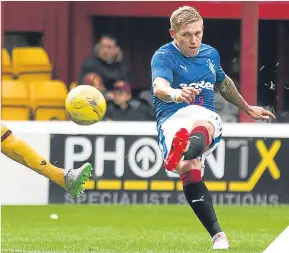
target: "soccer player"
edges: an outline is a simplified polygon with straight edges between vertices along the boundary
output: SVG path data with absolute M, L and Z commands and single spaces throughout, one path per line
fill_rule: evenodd
M 216 88 L 225 99 L 245 112 L 254 119 L 269 120 L 270 117 L 275 117 L 272 113 L 260 107 L 248 105 L 236 88 L 233 81 L 225 74 L 221 67 L 219 54 L 215 48 L 202 43 L 204 28 L 202 18 L 196 9 L 185 5 L 174 11 L 169 19 L 171 27 L 169 31 L 173 41 L 160 47 L 153 56 L 151 64 L 153 87 L 153 102 L 156 113 L 159 144 L 164 156 L 164 165 L 167 170 L 178 173 L 183 184 L 183 191 L 189 204 L 212 238 L 213 249 L 229 249 L 229 244 L 227 238 L 220 226 L 217 219 L 210 194 L 202 179 L 205 159 L 217 147 L 222 134 L 222 122 L 219 116 L 215 111 L 215 103 L 214 88 Z
M 54 166 L 48 162 L 42 157 L 33 149 L 23 141 L 15 136 L 7 127 L 1 124 L 1 152 L 11 159 L 25 166 L 46 177 L 51 180 L 65 189 L 74 197 L 78 197 L 83 191 L 83 184 L 89 179 L 91 175 L 92 167 L 90 163 L 86 163 L 78 169 L 69 169 L 67 172 L 63 169 Z

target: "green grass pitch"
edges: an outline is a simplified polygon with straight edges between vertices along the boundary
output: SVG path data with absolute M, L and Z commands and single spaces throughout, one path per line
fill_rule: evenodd
M 92 252 L 101 252 L 105 253 L 112 252 L 162 252 L 166 253 L 173 252 L 196 253 L 217 252 L 211 250 L 211 242 L 209 236 L 188 206 L 177 205 L 159 206 L 124 206 L 112 205 L 108 206 L 88 205 L 50 205 L 46 206 L 2 206 L 2 252 L 31 253 L 39 253 L 48 252 L 52 253 L 77 252 L 87 253 Z M 229 253 L 240 253 L 263 252 L 268 245 L 289 225 L 289 206 L 217 206 L 216 210 L 221 225 L 229 238 L 231 246 Z M 50 214 L 57 214 L 59 218 L 55 220 L 50 219 Z

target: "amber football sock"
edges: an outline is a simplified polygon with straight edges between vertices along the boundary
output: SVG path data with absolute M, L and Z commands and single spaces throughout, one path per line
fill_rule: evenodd
M 60 186 L 65 187 L 64 178 L 64 169 L 59 168 L 54 166 L 48 162 L 42 157 L 31 147 L 26 143 L 20 139 L 13 135 L 13 133 L 9 130 L 7 130 L 6 133 L 1 133 L 1 149 L 2 153 L 9 157 L 11 159 L 17 162 L 22 164 L 27 167 L 42 175 L 46 177 Z

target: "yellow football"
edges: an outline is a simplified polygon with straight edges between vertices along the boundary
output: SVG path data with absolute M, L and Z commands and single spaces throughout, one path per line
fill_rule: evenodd
M 79 85 L 72 89 L 68 94 L 66 98 L 65 105 L 66 110 L 69 116 L 72 121 L 79 125 L 91 125 L 102 120 L 106 112 L 107 105 L 106 100 L 102 93 L 94 87 L 89 85 Z

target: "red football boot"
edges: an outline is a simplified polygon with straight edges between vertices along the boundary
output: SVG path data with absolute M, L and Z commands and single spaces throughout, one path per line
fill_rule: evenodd
M 184 128 L 180 128 L 182 129 L 178 130 L 174 137 L 172 142 L 172 146 L 168 155 L 164 163 L 164 167 L 169 171 L 173 171 L 178 165 L 181 160 L 183 155 L 187 148 L 189 140 L 189 132 Z

